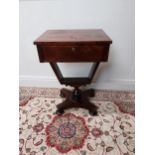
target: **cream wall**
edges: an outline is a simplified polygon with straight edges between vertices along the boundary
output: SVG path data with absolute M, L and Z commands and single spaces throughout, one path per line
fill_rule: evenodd
M 135 51 L 134 42 L 134 0 L 21 0 L 20 3 L 20 69 L 19 77 L 20 79 L 20 86 L 54 87 L 62 87 L 57 80 L 54 74 L 49 65 L 45 63 L 43 64 L 39 63 L 36 47 L 33 45 L 33 41 L 43 32 L 48 29 L 76 29 L 99 28 L 103 29 L 111 38 L 113 41 L 110 50 L 109 62 L 101 65 L 97 73 L 91 86 L 100 89 L 107 89 L 130 90 L 134 90 L 134 70 L 135 66 L 134 59 Z M 70 68 L 70 65 L 66 65 L 62 66 L 64 72 L 77 75 L 84 75 L 88 70 L 89 66 L 87 65 L 83 67 L 75 64 Z M 78 69 L 82 67 L 81 71 Z

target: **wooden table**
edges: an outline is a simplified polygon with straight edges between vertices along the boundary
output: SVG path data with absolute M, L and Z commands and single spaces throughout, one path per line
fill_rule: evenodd
M 89 102 L 89 97 L 93 97 L 95 93 L 93 89 L 83 90 L 79 89 L 80 86 L 90 84 L 98 67 L 100 62 L 104 62 L 108 61 L 109 48 L 112 41 L 104 32 L 103 30 L 97 29 L 91 29 L 93 30 L 87 29 L 89 30 L 49 30 L 42 34 L 34 43 L 37 46 L 40 62 L 48 62 L 53 69 L 60 83 L 74 87 L 74 91 L 70 91 L 66 89 L 61 89 L 60 96 L 64 97 L 67 99 L 61 103 L 57 107 L 57 113 L 63 113 L 65 109 L 75 107 L 79 107 L 84 108 L 89 110 L 92 115 L 97 115 L 97 107 L 93 103 Z M 56 62 L 94 62 L 88 77 L 64 77 L 59 68 Z

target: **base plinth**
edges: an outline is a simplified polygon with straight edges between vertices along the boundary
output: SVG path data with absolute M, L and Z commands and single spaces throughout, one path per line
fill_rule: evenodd
M 66 98 L 63 102 L 57 105 L 57 109 L 56 113 L 58 113 L 63 114 L 65 109 L 74 108 L 83 108 L 88 110 L 91 115 L 97 115 L 97 106 L 90 102 L 88 98 L 90 97 L 94 97 L 95 95 L 95 91 L 93 89 L 83 90 L 83 91 L 77 88 L 76 88 L 72 91 L 62 88 L 60 92 L 60 96 Z

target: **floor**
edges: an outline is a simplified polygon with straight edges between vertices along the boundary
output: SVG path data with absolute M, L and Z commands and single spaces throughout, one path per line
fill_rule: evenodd
M 64 115 L 59 115 L 55 114 L 56 109 L 56 105 L 60 103 L 63 99 L 59 97 L 60 89 L 42 88 L 36 88 L 20 87 L 20 104 L 19 108 L 20 114 L 20 127 L 19 131 L 20 143 L 19 147 L 20 151 L 20 155 L 56 155 L 60 154 L 73 155 L 135 155 L 135 144 L 134 138 L 135 132 L 134 126 L 135 122 L 134 120 L 135 110 L 134 97 L 135 99 L 134 91 L 118 91 L 100 90 L 96 90 L 95 98 L 91 99 L 94 104 L 98 106 L 98 116 L 91 116 L 87 110 L 79 108 L 80 109 L 73 108 L 66 111 Z

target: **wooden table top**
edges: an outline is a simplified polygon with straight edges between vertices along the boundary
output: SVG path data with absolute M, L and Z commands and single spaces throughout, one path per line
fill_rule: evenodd
M 48 45 L 59 44 L 63 43 L 62 44 L 70 43 L 68 44 L 81 43 L 89 43 L 94 44 L 92 43 L 98 44 L 103 43 L 101 44 L 106 43 L 111 44 L 112 42 L 112 41 L 106 34 L 103 30 L 99 29 L 81 29 L 77 30 L 49 30 L 45 32 L 38 38 L 34 41 L 34 44 L 41 45 L 46 44 Z

